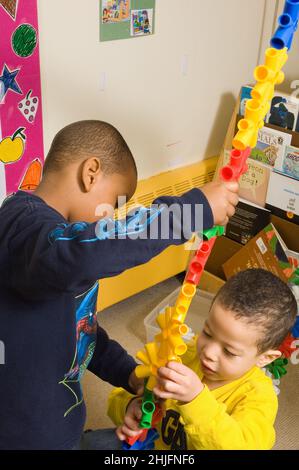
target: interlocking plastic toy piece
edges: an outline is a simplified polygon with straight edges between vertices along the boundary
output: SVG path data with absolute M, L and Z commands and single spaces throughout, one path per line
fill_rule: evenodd
M 296 351 L 297 347 L 294 343 L 295 339 L 292 334 L 288 334 L 287 336 L 279 348 L 279 349 L 285 358 L 289 359 L 294 351 Z
M 225 227 L 223 226 L 214 226 L 213 228 L 209 229 L 206 230 L 202 232 L 203 239 L 206 241 L 211 239 L 212 238 L 224 235 L 225 233 Z
M 126 450 L 134 450 L 132 447 L 137 441 L 142 442 L 146 440 L 149 430 L 149 429 L 144 428 L 140 434 L 138 436 L 132 437 L 126 439 L 126 445 L 122 447 Z M 155 427 L 161 420 L 163 416 L 162 408 L 157 404 L 156 403 L 156 408 L 154 413 L 152 419 L 151 427 Z
M 185 318 L 192 300 L 196 292 L 196 287 L 193 283 L 184 282 L 182 288 L 175 304 L 175 308 L 172 316 L 173 320 L 177 322 L 182 324 L 185 320 Z M 184 335 L 185 333 L 180 329 L 180 334 Z
M 286 367 L 288 363 L 288 359 L 284 358 L 279 358 L 274 361 L 266 366 L 266 369 L 273 375 L 275 379 L 279 379 L 284 375 L 287 373 Z
M 123 450 L 153 450 L 155 446 L 155 442 L 159 437 L 159 433 L 154 429 L 150 429 L 152 430 L 147 430 L 147 434 L 145 438 L 146 439 L 140 440 L 140 439 L 135 441 L 134 444 L 131 445 L 126 442 L 123 443 Z
M 282 70 L 281 70 L 286 63 L 288 59 L 287 49 L 278 50 L 274 48 L 267 48 L 265 55 L 265 64 L 256 67 L 254 73 L 254 77 L 258 83 L 263 83 L 270 82 L 274 85 L 280 85 L 284 80 L 285 76 Z
M 295 325 L 294 326 L 291 332 L 294 338 L 299 338 L 299 314 L 296 319 Z
M 136 356 L 144 365 L 138 365 L 135 370 L 135 373 L 138 378 L 143 378 L 150 377 L 147 384 L 147 388 L 152 391 L 156 383 L 157 369 L 165 364 L 165 361 L 159 358 L 158 354 L 159 350 L 158 344 L 154 342 L 145 345 L 145 350 L 139 351 Z
M 277 49 L 281 49 L 285 48 L 290 49 L 292 45 L 294 34 L 298 28 L 299 12 L 299 0 L 287 0 L 284 9 L 283 14 L 279 17 L 278 22 L 278 27 L 274 35 L 271 40 L 271 46 Z
M 159 314 L 156 320 L 158 325 L 161 329 L 161 333 L 155 336 L 155 341 L 160 344 L 158 355 L 161 358 L 168 359 L 166 361 L 177 360 L 177 356 L 183 355 L 186 351 L 187 347 L 181 337 L 188 333 L 189 329 L 187 325 L 181 324 L 185 317 L 188 309 L 185 310 L 185 314 L 180 313 L 177 315 L 174 314 L 175 308 L 167 307 L 164 313 Z M 182 303 L 180 307 L 184 308 L 185 307 Z M 191 299 L 189 303 L 190 306 Z
M 278 50 L 273 48 L 267 48 L 265 56 L 265 64 L 257 67 L 254 72 L 254 77 L 258 83 L 254 88 L 251 94 L 253 100 L 249 100 L 246 104 L 245 118 L 240 120 L 238 124 L 238 132 L 233 140 L 233 148 L 240 150 L 244 150 L 248 147 L 254 148 L 257 143 L 259 129 L 263 126 L 263 121 L 270 107 L 270 101 L 274 93 L 274 85 L 283 83 L 285 76 L 281 69 L 284 66 L 288 59 L 287 49 Z
M 146 429 L 150 429 L 152 424 L 153 415 L 155 411 L 156 408 L 154 396 L 153 392 L 149 390 L 145 387 L 141 410 L 142 408 L 142 417 L 140 423 L 140 427 Z
M 204 268 L 216 240 L 216 237 L 202 243 L 196 254 L 192 260 L 188 271 L 186 275 L 185 282 L 191 283 L 197 285 L 199 282 L 204 270 Z
M 292 276 L 292 280 L 291 282 L 296 285 L 299 285 L 299 268 L 297 268 L 294 272 Z
M 243 173 L 244 175 L 248 169 L 247 160 L 251 153 L 251 148 L 247 147 L 245 150 L 241 151 L 235 149 L 231 151 L 230 160 L 229 164 L 223 167 L 220 171 L 220 176 L 222 180 L 227 182 L 230 181 L 237 181 Z

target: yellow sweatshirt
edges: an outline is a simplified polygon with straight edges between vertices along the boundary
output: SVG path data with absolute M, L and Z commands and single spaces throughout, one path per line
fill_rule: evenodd
M 271 449 L 275 442 L 274 422 L 276 417 L 278 405 L 277 398 L 271 381 L 260 368 L 254 367 L 239 379 L 211 391 L 205 386 L 202 392 L 191 402 L 185 404 L 172 400 L 166 400 L 166 414 L 157 427 L 160 436 L 155 445 L 155 450 L 248 450 L 252 449 L 263 450 Z M 133 395 L 118 387 L 111 392 L 108 404 L 108 415 L 117 426 L 123 423 L 126 409 Z M 183 363 L 197 373 L 201 380 L 203 376 L 197 356 L 194 342 L 183 357 Z

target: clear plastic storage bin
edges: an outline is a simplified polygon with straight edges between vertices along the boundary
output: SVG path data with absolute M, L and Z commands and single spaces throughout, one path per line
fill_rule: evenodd
M 202 329 L 204 322 L 207 317 L 211 304 L 215 295 L 199 289 L 198 288 L 190 306 L 185 322 L 191 329 L 194 334 L 198 333 Z M 146 331 L 147 342 L 151 342 L 154 340 L 154 336 L 160 333 L 160 329 L 155 321 L 158 314 L 163 312 L 166 307 L 174 305 L 181 289 L 181 287 L 179 287 L 161 302 L 148 314 L 144 320 L 144 323 Z

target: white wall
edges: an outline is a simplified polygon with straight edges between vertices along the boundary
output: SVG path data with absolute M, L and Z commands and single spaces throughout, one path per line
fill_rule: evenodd
M 99 0 L 39 0 L 40 39 L 45 145 L 46 152 L 54 135 L 65 124 L 82 119 L 99 119 L 108 121 L 117 127 L 124 136 L 135 156 L 139 170 L 139 176 L 143 178 L 171 168 L 185 165 L 217 154 L 222 144 L 240 85 L 252 81 L 252 72 L 258 62 L 262 38 L 266 0 L 156 0 L 156 34 L 151 37 L 99 43 Z M 100 90 L 101 76 L 104 72 L 107 77 L 107 86 L 104 92 Z M 184 56 L 188 59 L 187 75 L 182 74 L 181 64 Z

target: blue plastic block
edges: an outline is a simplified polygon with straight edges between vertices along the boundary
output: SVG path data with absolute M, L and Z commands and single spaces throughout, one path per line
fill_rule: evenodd
M 299 338 L 299 314 L 296 319 L 295 325 L 294 326 L 291 332 L 294 338 Z
M 299 13 L 299 0 L 287 0 L 285 4 L 284 10 L 282 15 L 278 19 L 279 26 L 271 40 L 271 46 L 276 49 L 282 49 L 286 47 L 290 49 L 292 45 L 294 35 L 298 27 Z
M 129 446 L 125 441 L 123 444 L 123 450 L 153 450 L 155 446 L 154 444 L 157 439 L 159 438 L 159 434 L 155 429 L 151 429 L 148 433 L 146 439 L 142 442 L 136 441 L 136 442 L 133 446 Z

